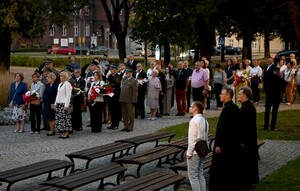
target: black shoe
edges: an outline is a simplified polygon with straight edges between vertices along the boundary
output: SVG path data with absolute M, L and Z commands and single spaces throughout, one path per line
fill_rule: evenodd
M 132 132 L 134 130 L 127 129 L 126 132 Z
M 163 115 L 160 114 L 156 117 L 160 118 L 164 116 Z
M 120 131 L 128 131 L 129 129 L 124 128 Z
M 145 117 L 141 117 L 141 119 L 145 119 Z
M 174 116 L 180 116 L 181 113 L 178 113 Z
M 91 127 L 91 124 L 88 124 L 87 127 Z
M 82 126 L 81 128 L 75 129 L 77 131 L 82 131 Z
M 47 128 L 45 128 L 45 127 L 39 130 L 44 131 L 49 131 L 51 129 Z
M 73 130 L 68 132 L 70 133 L 68 134 L 73 134 Z
M 107 127 L 107 128 L 112 130 L 117 129 L 119 128 L 116 126 L 111 126 Z
M 45 135 L 50 136 L 54 136 L 55 135 L 55 131 L 54 133 L 48 133 Z

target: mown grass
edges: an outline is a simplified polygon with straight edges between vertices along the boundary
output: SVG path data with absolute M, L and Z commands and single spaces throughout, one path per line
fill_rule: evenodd
M 288 110 L 286 111 L 279 111 L 278 114 L 277 122 L 276 127 L 276 131 L 263 131 L 264 117 L 264 113 L 258 113 L 257 116 L 257 121 L 258 137 L 259 139 L 280 140 L 300 140 L 300 110 Z M 173 140 L 177 140 L 182 138 L 187 137 L 188 131 L 188 123 L 183 123 L 181 124 L 172 126 L 165 128 L 159 131 L 170 132 L 172 132 L 176 134 L 176 135 Z M 213 135 L 215 134 L 218 117 L 212 117 L 214 118 L 209 118 L 207 119 L 209 123 L 209 133 Z M 243 126 L 243 124 L 241 124 L 241 129 Z
M 256 188 L 255 191 L 299 191 L 300 189 L 300 157 L 295 160 L 291 161 L 286 165 L 283 167 L 277 170 L 273 173 L 263 178 L 260 183 Z

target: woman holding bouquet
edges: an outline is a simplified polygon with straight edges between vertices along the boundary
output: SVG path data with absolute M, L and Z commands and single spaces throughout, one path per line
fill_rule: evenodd
M 104 80 L 103 82 L 102 79 L 102 73 L 99 71 L 95 71 L 94 74 L 94 82 L 91 83 L 91 86 L 88 92 L 88 96 L 89 106 L 91 121 L 91 132 L 94 133 L 98 133 L 102 131 L 102 111 L 104 107 L 103 91 L 103 87 L 105 84 Z
M 10 106 L 13 107 L 13 111 L 12 118 L 17 121 L 16 126 L 16 131 L 15 129 L 14 133 L 23 133 L 24 131 L 24 121 L 27 115 L 27 110 L 25 104 L 25 102 L 22 97 L 27 91 L 27 87 L 26 83 L 23 82 L 24 78 L 24 75 L 21 73 L 17 73 L 13 76 L 15 77 L 15 82 L 12 83 L 10 87 L 10 91 L 9 98 Z
M 69 105 L 70 105 L 72 90 L 72 86 L 68 81 L 69 77 L 68 73 L 64 71 L 60 73 L 60 80 L 61 82 L 58 87 L 57 92 L 56 100 L 55 101 L 54 106 L 56 110 L 55 121 L 55 127 L 63 131 L 62 135 L 58 138 L 60 138 L 64 139 L 69 138 L 69 133 L 72 129 L 71 116 L 71 112 L 68 111 Z
M 239 68 L 236 72 L 235 76 L 235 80 L 233 84 L 233 85 L 235 88 L 235 94 L 236 96 L 240 89 L 240 88 L 248 86 L 248 73 L 246 68 L 246 64 L 244 62 L 240 62 L 242 63 L 239 63 Z

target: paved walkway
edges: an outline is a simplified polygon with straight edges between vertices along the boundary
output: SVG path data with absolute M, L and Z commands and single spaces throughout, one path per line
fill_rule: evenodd
M 103 129 L 103 133 L 93 134 L 90 132 L 90 128 L 84 128 L 83 131 L 76 132 L 67 140 L 58 139 L 58 135 L 50 137 L 45 136 L 46 132 L 42 131 L 41 134 L 30 134 L 30 126 L 28 122 L 25 127 L 25 133 L 13 133 L 15 126 L 0 126 L 0 172 L 6 170 L 48 159 L 62 159 L 67 160 L 65 154 L 75 151 L 85 149 L 99 145 L 110 143 L 116 140 L 154 132 L 165 127 L 190 121 L 189 116 L 181 117 L 174 116 L 175 112 L 173 110 L 171 116 L 160 118 L 154 121 L 136 119 L 134 131 L 129 133 L 123 132 L 119 130 L 108 130 L 104 124 Z M 259 161 L 260 179 L 276 170 L 287 163 L 287 162 L 300 156 L 300 141 L 276 141 L 266 140 L 266 143 L 261 147 L 260 151 L 261 161 Z M 41 176 L 39 177 L 17 183 L 12 188 L 12 190 L 19 190 L 30 185 L 41 183 L 45 180 L 46 176 Z M 300 104 L 299 103 L 289 106 L 281 105 L 279 110 L 300 109 Z M 109 157 L 105 157 L 105 158 L 92 162 L 90 167 L 103 164 L 109 161 Z M 220 111 L 212 110 L 208 110 L 205 115 L 209 117 L 219 116 Z M 77 190 L 94 190 L 98 187 L 96 183 Z M 151 147 L 155 144 L 150 143 L 143 146 L 138 147 L 138 151 Z M 75 161 L 77 167 L 84 167 L 83 160 Z M 263 112 L 265 108 L 261 105 L 257 107 L 257 112 Z M 5 190 L 6 184 L 0 185 L 0 191 Z M 142 173 L 147 173 L 151 168 L 145 168 Z M 84 120 L 86 120 L 86 114 L 84 114 Z M 120 129 L 124 126 L 120 125 Z

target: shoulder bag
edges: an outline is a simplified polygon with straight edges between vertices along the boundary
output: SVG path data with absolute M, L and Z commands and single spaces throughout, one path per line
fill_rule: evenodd
M 198 140 L 196 144 L 195 145 L 195 150 L 200 158 L 203 157 L 204 157 L 210 152 L 209 149 L 208 145 L 207 144 L 207 140 Z M 206 139 L 208 137 L 207 134 L 207 122 L 205 119 L 205 135 Z M 198 130 L 200 136 L 200 127 Z

